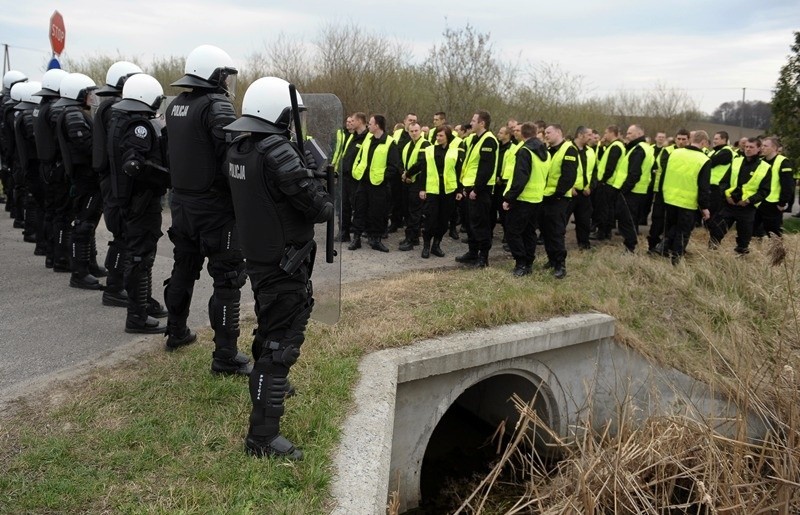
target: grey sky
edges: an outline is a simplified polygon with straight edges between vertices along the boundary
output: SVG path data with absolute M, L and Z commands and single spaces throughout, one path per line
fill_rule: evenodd
M 239 63 L 282 33 L 312 41 L 323 24 L 350 23 L 406 44 L 416 61 L 421 61 L 434 43 L 441 42 L 444 27 L 462 28 L 468 23 L 483 33 L 489 32 L 497 55 L 511 62 L 554 62 L 567 72 L 583 76 L 588 92 L 600 95 L 621 89 L 641 91 L 659 82 L 686 90 L 702 109 L 709 112 L 723 101 L 741 99 L 743 86 L 749 100 L 769 100 L 781 66 L 785 63 L 795 30 L 800 30 L 800 6 L 796 0 L 707 2 L 678 0 L 657 3 L 616 0 L 595 1 L 507 3 L 467 0 L 438 2 L 409 0 L 393 2 L 298 0 L 294 2 L 230 1 L 82 0 L 31 2 L 1 0 L 0 5 L 0 43 L 10 44 L 11 65 L 38 80 L 48 56 L 48 19 L 56 8 L 64 15 L 67 33 L 65 54 L 74 59 L 93 54 L 134 55 L 146 62 L 156 56 L 185 55 L 197 45 L 207 43 L 221 46 Z

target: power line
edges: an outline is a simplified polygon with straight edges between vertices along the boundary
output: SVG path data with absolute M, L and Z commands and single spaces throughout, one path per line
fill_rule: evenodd
M 16 49 L 32 51 L 42 53 L 48 55 L 52 54 L 52 51 L 43 50 L 41 49 L 22 46 L 13 45 L 5 43 L 0 43 L 0 45 L 2 45 L 10 49 Z

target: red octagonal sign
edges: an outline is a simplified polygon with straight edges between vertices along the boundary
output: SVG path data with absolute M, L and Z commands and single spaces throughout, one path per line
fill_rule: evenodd
M 50 19 L 50 32 L 49 37 L 52 49 L 55 54 L 59 55 L 63 52 L 65 44 L 65 27 L 63 17 L 58 11 L 54 11 L 54 12 Z

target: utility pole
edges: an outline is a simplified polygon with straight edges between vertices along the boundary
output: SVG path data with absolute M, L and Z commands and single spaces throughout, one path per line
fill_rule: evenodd
M 744 118 L 746 88 L 744 87 L 741 89 L 743 90 L 742 97 L 742 102 L 740 110 L 740 130 L 739 139 L 743 138 Z
M 3 69 L 3 75 L 8 71 L 11 69 L 9 50 L 8 44 L 3 44 L 4 48 Z

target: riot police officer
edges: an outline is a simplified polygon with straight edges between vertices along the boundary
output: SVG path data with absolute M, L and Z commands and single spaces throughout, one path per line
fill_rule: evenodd
M 99 178 L 100 189 L 103 200 L 103 216 L 106 226 L 113 236 L 108 245 L 105 264 L 108 274 L 102 298 L 102 304 L 110 306 L 128 306 L 128 301 L 123 282 L 124 254 L 124 223 L 120 212 L 120 208 L 112 194 L 109 173 L 108 142 L 108 130 L 112 115 L 111 107 L 120 100 L 124 83 L 129 77 L 143 71 L 136 64 L 125 61 L 117 61 L 110 66 L 106 75 L 106 84 L 94 93 L 99 97 L 104 97 L 93 117 L 93 150 L 92 165 Z M 162 316 L 167 316 L 165 310 Z
M 163 333 L 166 328 L 147 313 L 152 285 L 152 269 L 155 259 L 157 243 L 161 235 L 161 196 L 165 194 L 169 183 L 168 165 L 163 135 L 164 123 L 156 117 L 157 111 L 164 99 L 163 89 L 156 79 L 148 75 L 139 73 L 130 77 L 124 84 L 121 100 L 113 105 L 108 134 L 108 157 L 111 198 L 115 205 L 119 206 L 124 222 L 125 261 L 124 280 L 127 293 L 128 309 L 125 331 L 129 333 Z
M 237 72 L 229 55 L 217 47 L 204 45 L 193 50 L 186 59 L 184 76 L 171 85 L 190 89 L 176 97 L 167 110 L 166 121 L 169 134 L 168 146 L 171 163 L 172 196 L 171 201 L 172 224 L 168 234 L 174 245 L 174 266 L 165 288 L 165 303 L 169 312 L 167 328 L 167 350 L 174 349 L 193 341 L 194 335 L 186 326 L 195 282 L 199 277 L 205 258 L 209 259 L 208 270 L 213 279 L 213 293 L 208 305 L 215 345 L 211 369 L 215 373 L 248 375 L 251 369 L 248 357 L 238 351 L 240 290 L 246 281 L 244 264 L 236 232 L 234 210 L 227 178 L 222 169 L 228 144 L 223 127 L 236 120 L 234 108 L 228 96 Z
M 62 80 L 60 87 L 61 99 L 54 105 L 65 107 L 57 119 L 56 132 L 66 174 L 70 180 L 70 195 L 72 199 L 73 215 L 72 232 L 70 242 L 71 251 L 70 266 L 72 274 L 70 280 L 70 287 L 94 290 L 103 289 L 96 277 L 105 275 L 105 271 L 96 264 L 94 250 L 95 230 L 101 216 L 102 202 L 97 175 L 92 168 L 92 120 L 89 113 L 90 107 L 95 101 L 94 90 L 98 89 L 91 77 L 78 73 L 71 73 Z
M 61 81 L 70 74 L 60 69 L 50 69 L 42 76 L 42 89 L 35 94 L 41 98 L 38 109 L 33 110 L 34 129 L 37 154 L 40 164 L 44 190 L 44 228 L 46 248 L 45 252 L 45 266 L 59 272 L 69 272 L 69 215 L 70 211 L 69 184 L 65 174 L 55 130 L 58 117 L 64 107 L 54 107 L 60 96 L 59 92 Z
M 25 213 L 23 234 L 24 241 L 36 243 L 34 255 L 45 255 L 45 243 L 43 231 L 41 226 L 43 221 L 42 209 L 44 198 L 33 126 L 33 110 L 37 108 L 41 98 L 32 94 L 41 90 L 41 82 L 26 82 L 13 86 L 21 89 L 21 95 L 20 102 L 13 108 L 19 112 L 16 118 L 14 128 L 20 172 L 18 177 L 24 187 L 23 208 Z
M 252 347 L 255 363 L 249 382 L 252 405 L 248 435 L 245 441 L 245 452 L 257 456 L 275 456 L 300 459 L 303 453 L 280 433 L 280 419 L 284 412 L 284 398 L 288 390 L 288 372 L 299 356 L 306 326 L 314 304 L 311 294 L 310 277 L 315 254 L 314 225 L 331 219 L 334 213 L 332 200 L 298 148 L 290 141 L 291 101 L 288 82 L 274 77 L 265 77 L 253 82 L 243 98 L 243 117 L 225 128 L 229 131 L 246 131 L 250 133 L 238 137 L 228 151 L 227 167 L 242 248 L 255 298 L 257 327 Z
M 17 84 L 29 80 L 23 72 L 16 70 L 10 70 L 3 75 L 3 88 L 0 97 L 0 182 L 7 197 L 5 208 L 14 219 L 14 228 L 23 228 L 23 220 L 22 203 L 14 197 L 21 185 L 15 184 L 13 173 L 16 168 L 16 146 L 14 136 L 14 119 L 16 113 L 13 108 L 19 100 L 13 101 L 10 96 L 11 89 Z

